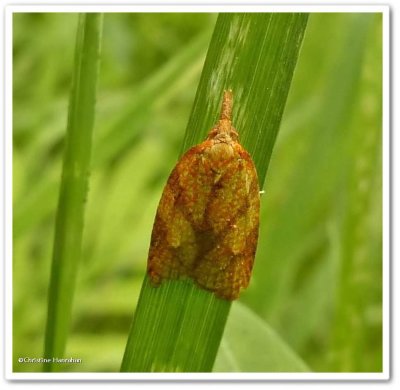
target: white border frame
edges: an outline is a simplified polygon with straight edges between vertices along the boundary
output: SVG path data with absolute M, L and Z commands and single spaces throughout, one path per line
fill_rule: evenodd
M 261 1 L 253 1 L 251 5 L 235 4 L 226 5 L 214 4 L 209 0 L 202 5 L 196 4 L 162 4 L 149 4 L 145 2 L 134 5 L 111 5 L 107 4 L 95 5 L 80 5 L 71 0 L 71 5 L 41 4 L 9 5 L 5 7 L 4 23 L 5 21 L 4 53 L 5 71 L 4 75 L 5 141 L 4 149 L 5 157 L 5 227 L 12 227 L 12 18 L 14 13 L 23 12 L 130 12 L 144 12 L 148 13 L 161 12 L 271 12 L 352 13 L 383 13 L 383 148 L 382 152 L 383 164 L 383 371 L 379 373 L 16 373 L 12 371 L 12 229 L 5 229 L 5 292 L 6 296 L 5 319 L 5 377 L 9 380 L 94 380 L 98 381 L 117 380 L 181 380 L 185 381 L 198 380 L 283 380 L 287 381 L 332 380 L 352 381 L 357 380 L 386 380 L 390 378 L 390 273 L 390 111 L 390 22 L 390 6 L 378 5 L 369 6 L 357 5 L 263 5 Z

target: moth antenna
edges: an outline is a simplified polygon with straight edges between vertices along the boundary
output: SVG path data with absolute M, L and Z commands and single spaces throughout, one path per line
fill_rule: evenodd
M 231 121 L 232 119 L 232 112 L 233 98 L 233 94 L 231 89 L 224 91 L 221 110 L 220 119 L 221 120 L 227 120 Z

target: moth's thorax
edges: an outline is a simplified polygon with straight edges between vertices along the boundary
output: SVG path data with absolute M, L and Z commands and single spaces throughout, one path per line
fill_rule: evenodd
M 206 158 L 212 166 L 212 169 L 220 171 L 224 166 L 226 166 L 228 161 L 234 158 L 235 151 L 234 148 L 234 143 L 230 138 L 230 142 L 224 142 L 219 140 L 215 140 L 211 143 L 210 147 L 206 149 L 205 154 L 206 154 Z
M 235 155 L 235 145 L 237 145 L 238 139 L 238 135 L 236 131 L 232 126 L 231 121 L 226 119 L 221 119 L 216 126 L 209 132 L 207 140 L 208 140 L 208 146 L 205 151 L 206 157 L 212 165 L 212 168 L 219 171 L 224 168 L 229 160 L 233 159 Z

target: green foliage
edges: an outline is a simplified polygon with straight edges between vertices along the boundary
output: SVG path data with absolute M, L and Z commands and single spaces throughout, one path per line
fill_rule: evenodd
M 217 298 L 212 294 L 199 288 L 190 281 L 165 281 L 158 289 L 151 285 L 149 279 L 145 277 L 131 330 L 122 363 L 121 371 L 132 372 L 210 372 L 213 366 L 231 304 L 226 301 Z
M 259 253 L 265 253 L 265 260 L 256 262 L 252 288 L 246 294 L 243 301 L 270 323 L 289 343 L 317 371 L 335 370 L 352 371 L 379 371 L 381 367 L 381 280 L 379 276 L 382 263 L 380 201 L 381 191 L 380 148 L 378 140 L 381 136 L 381 16 L 371 14 L 350 14 L 346 15 L 311 15 L 310 20 L 288 102 L 283 124 L 272 161 L 266 188 L 267 198 L 262 217 L 265 222 L 262 226 Z M 374 170 L 363 170 L 352 179 L 363 183 L 366 178 L 377 184 L 368 188 L 365 196 L 370 199 L 361 212 L 368 223 L 361 229 L 368 229 L 368 235 L 352 244 L 365 255 L 364 261 L 369 264 L 368 272 L 360 261 L 359 267 L 343 271 L 350 265 L 345 242 L 350 231 L 343 231 L 343 217 L 356 221 L 354 213 L 345 206 L 352 190 L 347 178 L 355 166 L 374 165 Z M 361 288 L 358 294 L 367 294 L 368 299 L 357 315 L 369 344 L 367 350 L 360 349 L 364 359 L 352 359 L 351 368 L 341 368 L 334 362 L 347 360 L 344 352 L 337 356 L 338 339 L 332 340 L 336 327 L 345 325 L 344 339 L 340 343 L 350 347 L 354 342 L 354 335 L 340 317 L 344 302 L 352 300 L 352 292 L 348 291 L 339 299 L 340 292 L 347 283 L 344 279 L 344 274 Z M 356 223 L 348 226 L 355 234 L 361 227 Z M 361 287 L 358 278 L 361 273 L 365 284 Z M 359 121 L 365 121 L 366 128 L 355 124 Z M 362 146 L 365 141 L 371 145 L 369 149 Z M 349 313 L 345 313 L 346 321 L 350 321 Z M 269 299 L 256 299 L 262 295 Z
M 223 338 L 214 367 L 214 372 L 306 372 L 311 370 L 290 348 L 270 326 L 264 321 L 239 302 L 234 302 L 226 326 Z
M 382 266 L 381 171 L 381 83 L 382 47 L 381 16 L 372 14 L 314 14 L 310 17 L 268 173 L 262 202 L 261 231 L 253 279 L 239 301 L 247 307 L 232 307 L 214 370 L 288 370 L 288 366 L 317 371 L 379 371 L 382 367 L 382 287 L 380 275 Z M 79 271 L 66 356 L 82 358 L 83 364 L 63 366 L 66 371 L 102 372 L 119 370 L 133 313 L 140 293 L 154 215 L 162 189 L 179 153 L 202 138 L 215 118 L 220 95 L 207 102 L 205 90 L 197 95 L 193 113 L 198 112 L 199 126 L 191 119 L 184 146 L 182 135 L 187 124 L 215 20 L 215 14 L 106 14 L 104 22 L 103 49 L 93 146 L 93 166 L 88 194 L 82 258 Z M 62 141 L 64 137 L 77 14 L 16 14 L 14 18 L 13 129 L 13 347 L 15 371 L 39 371 L 41 366 L 16 363 L 19 356 L 41 356 L 43 348 L 47 297 L 57 197 L 60 181 Z M 257 144 L 248 135 L 263 118 L 261 108 L 253 115 L 251 123 L 240 121 L 256 102 L 236 96 L 234 120 L 246 147 L 253 153 Z M 268 141 L 263 144 L 265 155 L 256 157 L 258 168 L 267 164 L 272 144 Z M 260 361 L 252 362 L 245 345 L 254 348 L 259 344 Z M 272 349 L 278 360 L 272 360 L 271 354 L 262 354 L 262 350 Z M 229 80 L 217 79 L 219 92 Z M 256 100 L 263 83 L 255 93 L 245 93 Z M 203 117 L 201 104 L 207 104 L 207 115 Z M 251 328 L 259 336 L 245 335 Z M 235 327 L 236 319 L 246 325 Z
M 58 366 L 51 361 L 53 357 L 63 358 L 69 331 L 73 297 L 81 252 L 85 205 L 90 167 L 90 163 L 94 117 L 102 19 L 102 14 L 81 14 L 79 18 L 75 55 L 72 86 L 70 97 L 67 132 L 65 142 L 61 184 L 57 211 L 50 282 L 48 294 L 48 311 L 46 328 L 44 357 L 51 360 L 43 365 L 47 372 L 57 370 Z

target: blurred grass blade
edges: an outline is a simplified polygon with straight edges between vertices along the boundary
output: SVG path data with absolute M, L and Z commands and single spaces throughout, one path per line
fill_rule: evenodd
M 330 361 L 332 370 L 342 372 L 369 372 L 382 370 L 382 344 L 375 341 L 382 339 L 382 286 L 376 280 L 382 280 L 382 208 L 374 206 L 382 204 L 382 104 L 382 82 L 380 77 L 372 77 L 369 69 L 377 69 L 376 75 L 382 74 L 381 57 L 374 54 L 382 51 L 382 40 L 380 34 L 382 30 L 382 19 L 380 15 L 369 14 L 355 19 L 358 35 L 352 34 L 352 44 L 358 38 L 358 57 L 359 75 L 352 116 L 346 129 L 348 133 L 345 159 L 347 163 L 342 178 L 340 197 L 337 201 L 338 212 L 335 224 L 338 233 L 341 256 L 338 271 L 337 295 L 334 320 L 332 324 L 331 349 L 332 353 Z M 365 101 L 362 96 L 369 96 L 369 106 L 377 108 L 365 111 Z M 375 328 L 374 332 L 368 331 L 372 323 Z M 374 303 L 372 298 L 375 294 L 377 298 Z
M 224 89 L 232 88 L 234 95 L 234 107 L 233 120 L 242 143 L 251 154 L 256 164 L 261 185 L 263 184 L 284 108 L 307 22 L 308 14 L 221 14 L 218 18 L 208 53 L 181 152 L 202 141 L 218 117 L 221 98 Z M 191 281 L 165 281 L 158 289 L 150 286 L 146 275 L 143 285 L 120 370 L 137 372 L 158 371 L 208 372 L 212 369 L 224 329 L 231 303 L 217 298 L 213 294 L 198 288 Z
M 79 16 L 72 87 L 70 98 L 69 112 L 62 173 L 62 177 L 56 221 L 50 284 L 48 294 L 48 313 L 45 340 L 45 358 L 63 357 L 66 344 L 70 321 L 74 289 L 81 251 L 81 245 L 84 219 L 85 201 L 87 192 L 91 153 L 96 91 L 98 72 L 102 19 L 102 14 L 81 14 Z M 44 371 L 57 371 L 56 363 L 44 363 Z
M 139 136 L 138 132 L 141 127 L 137 122 L 137 118 L 146 117 L 149 108 L 155 100 L 160 99 L 168 90 L 171 86 L 175 86 L 178 81 L 182 83 L 182 79 L 189 73 L 192 72 L 192 68 L 201 65 L 204 60 L 204 51 L 211 36 L 208 30 L 204 33 L 200 34 L 194 39 L 181 51 L 144 82 L 133 92 L 129 107 L 109 125 L 104 135 L 99 139 L 94 148 L 93 163 L 94 166 L 102 165 L 121 157 L 131 144 L 133 140 Z M 132 118 L 135 118 L 135 126 L 132 126 Z
M 215 372 L 303 372 L 312 371 L 279 336 L 269 325 L 248 308 L 239 302 L 234 302 L 227 322 L 223 340 L 222 341 L 213 370 Z
M 201 34 L 186 45 L 180 52 L 142 83 L 137 88 L 129 100 L 129 106 L 118 115 L 106 129 L 105 133 L 94 142 L 92 165 L 93 169 L 99 166 L 103 167 L 123 155 L 123 153 L 139 135 L 137 129 L 141 128 L 137 123 L 137 118 L 143 115 L 149 105 L 168 91 L 169 86 L 179 84 L 204 58 L 204 53 L 209 37 L 209 31 Z M 50 176 L 48 180 L 39 183 L 32 190 L 29 198 L 24 197 L 19 207 L 15 210 L 13 232 L 15 238 L 20 237 L 49 215 L 54 208 L 53 203 L 57 189 L 58 181 L 57 177 Z M 135 123 L 132 123 L 131 117 L 135 117 Z

